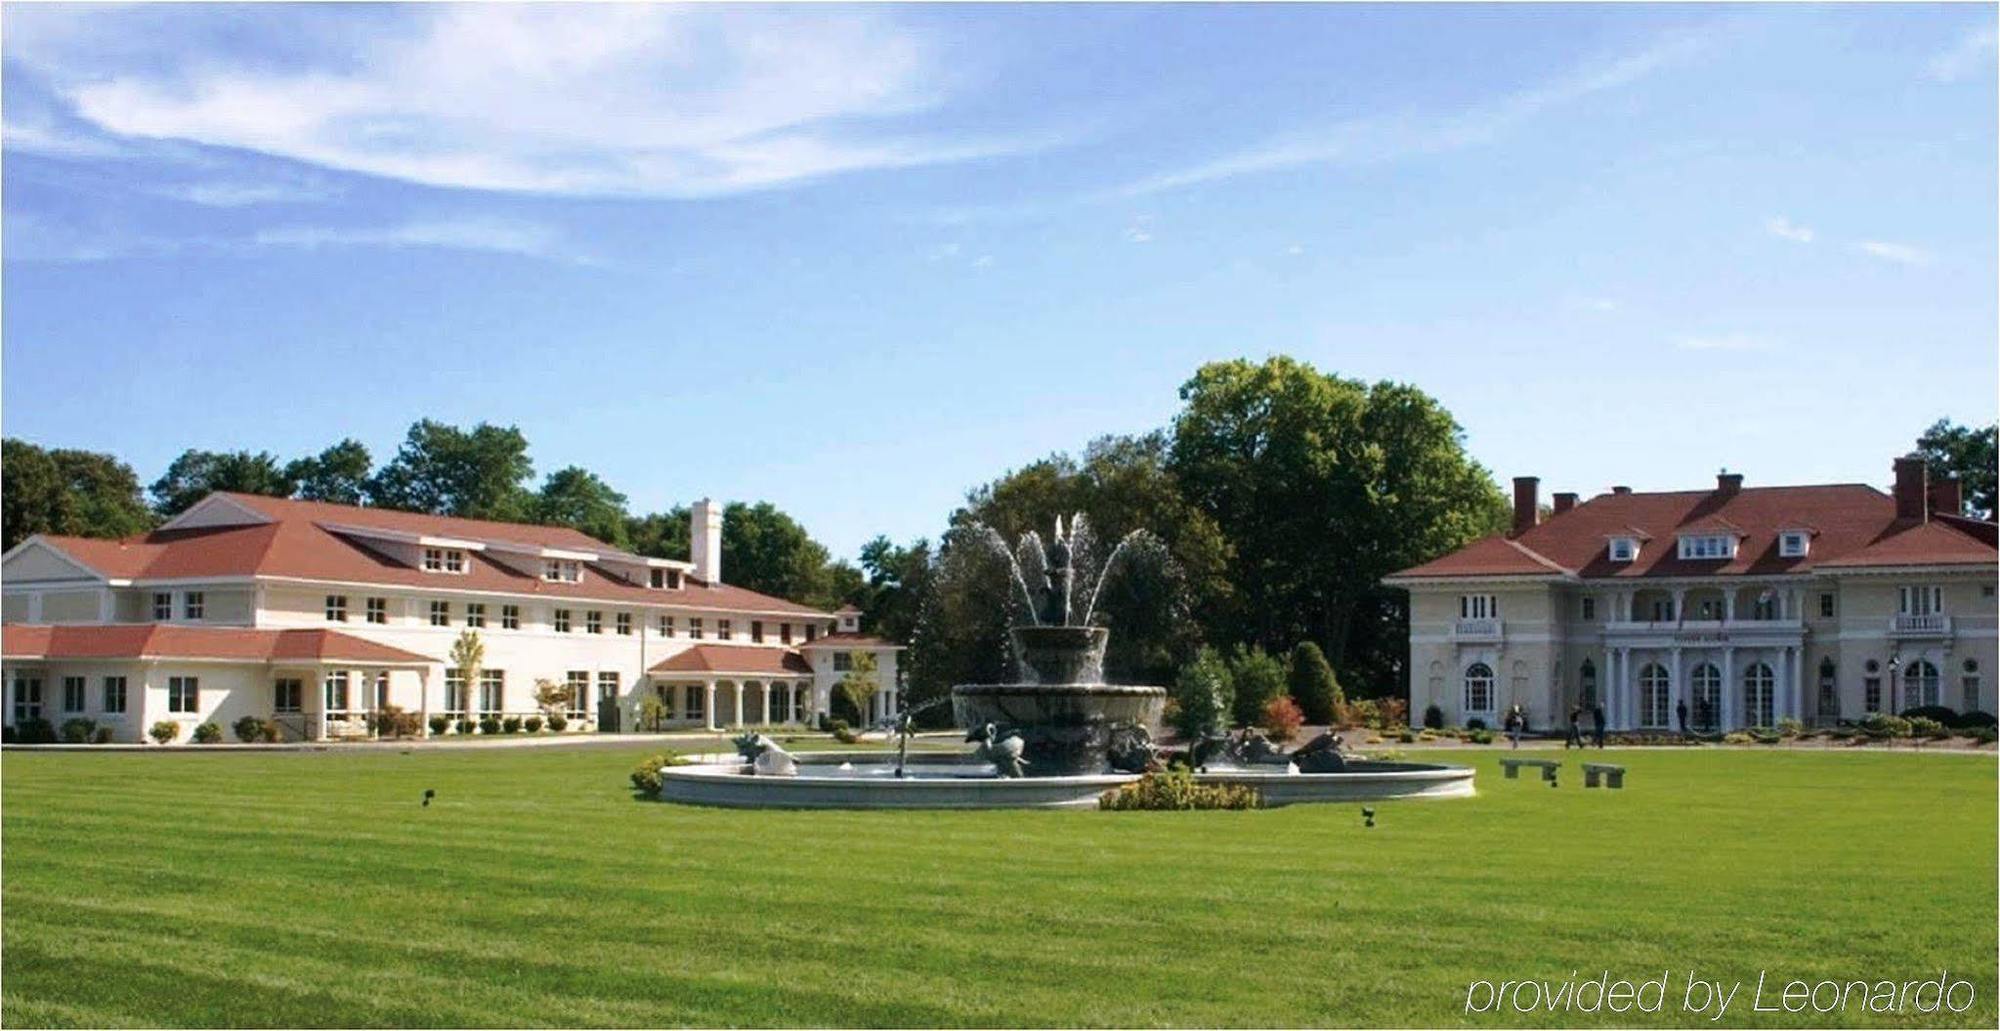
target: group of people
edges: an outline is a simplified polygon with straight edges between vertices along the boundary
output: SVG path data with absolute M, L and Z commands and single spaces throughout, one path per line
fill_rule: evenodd
M 1518 749 L 1522 737 L 1527 727 L 1527 716 L 1521 705 L 1515 704 L 1509 708 L 1503 722 L 1503 726 L 1512 748 Z M 1583 705 L 1575 705 L 1569 711 L 1565 749 L 1587 747 L 1583 737 L 1581 723 L 1584 713 Z M 1601 749 L 1605 747 L 1606 715 L 1602 706 L 1593 704 L 1589 711 L 1592 724 L 1592 735 L 1590 743 Z M 1684 725 L 1686 719 L 1685 708 L 1683 703 L 1682 721 Z

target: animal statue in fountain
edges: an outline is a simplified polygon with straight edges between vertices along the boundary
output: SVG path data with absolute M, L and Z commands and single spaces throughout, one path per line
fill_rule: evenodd
M 798 771 L 795 758 L 767 736 L 753 732 L 748 732 L 732 739 L 732 743 L 742 758 L 751 764 L 753 774 L 763 776 L 796 776 Z
M 1112 768 L 1120 772 L 1142 774 L 1156 769 L 1158 765 L 1157 751 L 1146 728 L 1137 724 L 1118 727 L 1111 732 L 1107 752 L 1107 760 Z
M 1300 773 L 1335 773 L 1344 771 L 1346 761 L 1343 751 L 1344 741 L 1328 729 L 1292 753 L 1290 759 Z
M 1199 772 L 1205 772 L 1209 762 L 1219 758 L 1225 758 L 1230 741 L 1228 735 L 1211 729 L 1205 731 L 1190 744 L 1188 751 L 1188 762 L 1190 769 Z
M 1225 748 L 1226 757 L 1241 766 L 1268 765 L 1283 766 L 1292 759 L 1269 740 L 1261 729 L 1245 727 Z
M 991 722 L 971 729 L 965 740 L 969 743 L 978 743 L 973 755 L 978 759 L 992 763 L 1001 778 L 1019 778 L 1025 776 L 1024 769 L 1029 763 L 1023 756 L 1025 743 L 1020 735 L 1010 730 L 1002 735 Z

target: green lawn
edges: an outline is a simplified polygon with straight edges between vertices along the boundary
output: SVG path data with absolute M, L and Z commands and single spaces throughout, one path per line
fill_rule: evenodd
M 1371 831 L 1351 804 L 1241 813 L 817 813 L 717 811 L 634 801 L 624 779 L 641 749 L 593 748 L 355 754 L 6 754 L 0 1022 L 21 1025 L 1005 1025 L 1706 1024 L 1678 1009 L 1689 966 L 1708 979 L 1914 979 L 1964 971 L 1978 990 L 1968 1013 L 1912 1016 L 1753 1014 L 1746 989 L 1721 1025 L 1996 1025 L 1996 764 L 1993 756 L 1831 751 L 1614 751 L 1632 769 L 1624 792 L 1583 791 L 1573 768 L 1560 789 L 1499 777 L 1493 752 L 1451 752 L 1480 768 L 1477 799 L 1384 804 Z M 1590 976 L 1608 967 L 1614 977 L 1673 977 L 1663 1014 L 1465 1015 L 1469 980 Z

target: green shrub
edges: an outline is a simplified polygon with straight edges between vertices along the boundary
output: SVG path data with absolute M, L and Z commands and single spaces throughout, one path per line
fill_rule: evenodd
M 540 732 L 543 726 L 543 719 L 539 716 L 528 716 L 522 722 L 522 727 L 526 732 L 531 734 Z
M 1474 717 L 1467 720 L 1465 726 L 1467 730 L 1475 731 L 1488 729 L 1486 722 L 1482 718 Z
M 501 732 L 501 722 L 497 717 L 487 716 L 481 718 L 478 722 L 479 729 L 482 734 L 493 735 Z
M 844 744 L 854 744 L 859 741 L 859 737 L 849 726 L 844 719 L 833 719 L 831 723 L 831 733 L 836 740 Z
M 1474 744 L 1483 745 L 1492 743 L 1495 735 L 1489 730 L 1481 728 L 1471 730 L 1467 739 Z
M 1198 783 L 1185 768 L 1145 774 L 1135 781 L 1106 792 L 1099 800 L 1099 809 L 1119 811 L 1144 810 L 1245 810 L 1261 808 L 1261 796 L 1252 788 L 1243 785 Z
M 20 743 L 37 744 L 55 743 L 58 739 L 56 727 L 48 720 L 38 716 L 18 721 L 15 726 L 16 738 Z
M 503 717 L 502 724 L 503 733 L 512 734 L 520 732 L 522 725 L 522 717 L 514 716 Z
M 1967 732 L 1971 738 L 1980 744 L 1994 744 L 2000 737 L 2000 730 L 1992 726 L 1980 726 L 1971 728 Z
M 1758 744 L 1773 745 L 1780 743 L 1783 738 L 1779 732 L 1766 728 L 1753 728 L 1750 735 Z
M 461 718 L 455 721 L 454 728 L 456 732 L 461 735 L 469 735 L 473 733 L 478 725 L 472 720 L 468 718 Z
M 1826 734 L 1829 739 L 1842 741 L 1851 739 L 1857 736 L 1859 732 L 1854 727 L 1848 726 L 1837 726 L 1828 730 Z
M 1399 730 L 1396 735 L 1399 743 L 1406 744 L 1416 743 L 1417 735 L 1410 728 L 1404 727 Z
M 1944 724 L 1938 720 L 1924 716 L 1906 717 L 1910 730 L 1911 736 L 1933 739 L 1947 738 L 1951 735 Z
M 388 705 L 370 714 L 370 723 L 377 736 L 400 739 L 417 736 L 423 727 L 420 714 L 406 711 L 400 706 Z
M 1992 714 L 1977 710 L 1973 710 L 1960 715 L 1956 721 L 1948 724 L 1960 729 L 1987 728 L 1994 728 L 1996 724 L 1996 717 Z
M 1778 736 L 1787 739 L 1800 737 L 1805 734 L 1805 728 L 1801 720 L 1791 717 L 1786 717 L 1779 720 L 1776 728 Z
M 562 732 L 566 730 L 568 723 L 567 717 L 560 713 L 551 713 L 547 719 L 547 726 L 553 732 Z
M 1260 726 L 1271 701 L 1287 695 L 1286 669 L 1283 661 L 1258 647 L 1245 648 L 1239 644 L 1229 659 L 1229 672 L 1234 691 L 1233 702 L 1233 722 L 1242 726 Z
M 1202 647 L 1191 662 L 1180 668 L 1171 691 L 1178 704 L 1175 729 L 1184 737 L 1191 738 L 1223 729 L 1233 710 L 1233 690 L 1227 665 L 1212 648 Z
M 1294 739 L 1305 722 L 1303 714 L 1291 697 L 1281 695 L 1268 699 L 1258 724 L 1272 741 L 1287 742 Z
M 170 743 L 176 739 L 180 732 L 180 723 L 170 720 L 161 720 L 151 725 L 149 734 L 156 743 L 163 745 Z
M 96 722 L 86 717 L 76 717 L 66 720 L 61 726 L 61 740 L 66 743 L 83 744 L 89 741 L 96 728 Z
M 1724 743 L 1732 745 L 1744 745 L 1754 743 L 1754 737 L 1749 733 L 1741 731 L 1735 731 L 1725 735 L 1723 739 Z
M 1872 713 L 1859 722 L 1858 727 L 1863 734 L 1874 739 L 1904 738 L 1911 735 L 1911 726 L 1908 720 L 1885 713 Z
M 232 724 L 232 732 L 239 741 L 246 743 L 256 741 L 264 736 L 264 721 L 253 715 L 245 715 Z
M 1307 640 L 1296 645 L 1289 656 L 1287 674 L 1288 687 L 1293 698 L 1299 705 L 1309 723 L 1329 724 L 1333 721 L 1336 706 L 1346 701 L 1341 686 L 1333 669 L 1316 643 Z
M 1441 708 L 1435 704 L 1431 704 L 1426 708 L 1423 719 L 1423 726 L 1428 730 L 1439 730 L 1444 728 L 1444 714 Z
M 660 772 L 664 767 L 686 765 L 690 761 L 673 751 L 666 751 L 648 757 L 640 761 L 629 776 L 634 789 L 649 795 L 653 795 L 659 792 L 662 781 Z
M 433 737 L 445 734 L 452 724 L 450 717 L 443 715 L 432 715 L 428 720 L 428 725 Z
M 210 744 L 219 743 L 222 739 L 222 730 L 219 725 L 210 720 L 196 726 L 192 734 L 191 740 L 198 744 Z
M 1939 705 L 1909 707 L 1900 714 L 1905 719 L 1914 720 L 1918 718 L 1928 719 L 1946 726 L 1953 726 L 1960 717 L 1958 712 L 1948 707 Z
M 97 726 L 94 731 L 91 738 L 91 744 L 111 744 L 115 736 L 112 726 Z

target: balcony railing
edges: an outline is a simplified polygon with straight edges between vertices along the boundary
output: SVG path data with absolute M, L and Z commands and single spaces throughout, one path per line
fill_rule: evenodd
M 1950 617 L 1942 614 L 1925 614 L 1923 615 L 1897 615 L 1892 618 L 1890 632 L 1893 636 L 1904 637 L 1940 637 L 1949 636 L 1951 632 Z
M 1705 620 L 1615 621 L 1605 623 L 1603 633 L 1608 635 L 1631 636 L 1666 639 L 1696 644 L 1725 641 L 1732 635 L 1789 634 L 1802 632 L 1803 624 L 1798 618 L 1772 619 L 1739 618 L 1731 620 Z
M 1501 620 L 1493 618 L 1461 619 L 1456 622 L 1453 635 L 1459 641 L 1478 641 L 1497 642 L 1503 638 L 1503 625 Z

